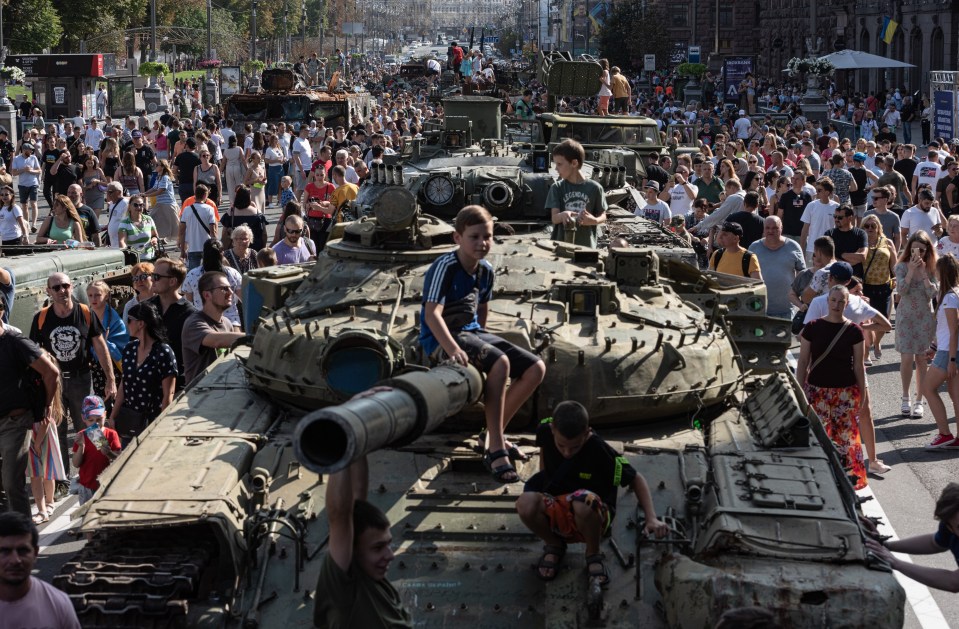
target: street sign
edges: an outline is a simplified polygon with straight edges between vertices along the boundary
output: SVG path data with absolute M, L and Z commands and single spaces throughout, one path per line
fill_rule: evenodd
M 690 45 L 688 49 L 688 63 L 701 63 L 701 47 L 697 45 L 695 46 Z
M 644 57 L 644 71 L 656 71 L 656 59 L 655 54 L 645 54 Z
M 487 36 L 483 38 L 483 43 L 492 44 L 499 43 L 499 36 Z

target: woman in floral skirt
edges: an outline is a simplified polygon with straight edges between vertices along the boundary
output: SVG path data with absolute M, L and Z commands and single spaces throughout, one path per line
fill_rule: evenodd
M 861 328 L 844 317 L 844 311 L 849 299 L 848 289 L 842 285 L 831 288 L 828 294 L 828 315 L 808 323 L 800 334 L 801 350 L 797 366 L 797 377 L 804 385 L 807 398 L 820 419 L 827 433 L 837 448 L 844 467 L 855 479 L 855 489 L 866 487 L 867 480 L 858 420 L 865 385 L 864 356 L 864 336 Z

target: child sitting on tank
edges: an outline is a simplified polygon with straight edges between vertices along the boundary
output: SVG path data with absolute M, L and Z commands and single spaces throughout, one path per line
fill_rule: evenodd
M 471 362 L 486 374 L 485 397 L 486 434 L 483 446 L 485 466 L 499 483 L 514 483 L 520 479 L 512 461 L 529 459 L 505 439 L 505 428 L 516 412 L 532 394 L 545 376 L 545 365 L 539 357 L 485 330 L 494 277 L 493 267 L 486 259 L 493 242 L 493 218 L 487 210 L 477 205 L 470 205 L 459 211 L 454 222 L 454 239 L 460 248 L 436 259 L 427 271 L 424 282 L 420 343 L 424 352 L 437 362 L 445 359 L 463 365 Z M 507 377 L 511 383 L 507 390 Z
M 609 574 L 604 562 L 605 556 L 599 551 L 602 538 L 610 533 L 619 487 L 630 487 L 646 515 L 645 532 L 661 537 L 668 533 L 667 525 L 658 519 L 646 480 L 622 457 L 590 428 L 588 412 L 579 402 L 565 401 L 556 406 L 552 417 L 542 421 L 536 433 L 536 443 L 540 448 L 540 471 L 528 480 L 516 504 L 519 517 L 530 530 L 545 542 L 544 551 L 537 566 L 538 576 L 545 581 L 555 580 L 569 543 L 584 543 L 589 580 L 598 579 L 603 586 L 609 582 Z
M 598 225 L 606 222 L 607 205 L 603 188 L 597 181 L 584 179 L 581 171 L 586 155 L 583 146 L 575 140 L 567 139 L 557 145 L 552 152 L 554 167 L 561 179 L 553 183 L 547 194 L 546 207 L 550 209 L 553 228 L 552 239 L 589 247 L 596 248 L 598 239 Z

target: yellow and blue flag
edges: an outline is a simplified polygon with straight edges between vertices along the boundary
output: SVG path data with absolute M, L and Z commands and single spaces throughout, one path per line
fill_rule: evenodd
M 882 40 L 887 44 L 891 44 L 893 40 L 894 34 L 899 24 L 899 23 L 889 17 L 884 16 L 882 27 L 880 33 Z

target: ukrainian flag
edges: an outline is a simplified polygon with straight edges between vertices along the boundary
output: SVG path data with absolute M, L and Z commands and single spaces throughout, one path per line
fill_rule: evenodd
M 882 40 L 887 44 L 891 44 L 896 30 L 899 24 L 896 21 L 889 17 L 883 17 L 883 24 L 880 33 Z

